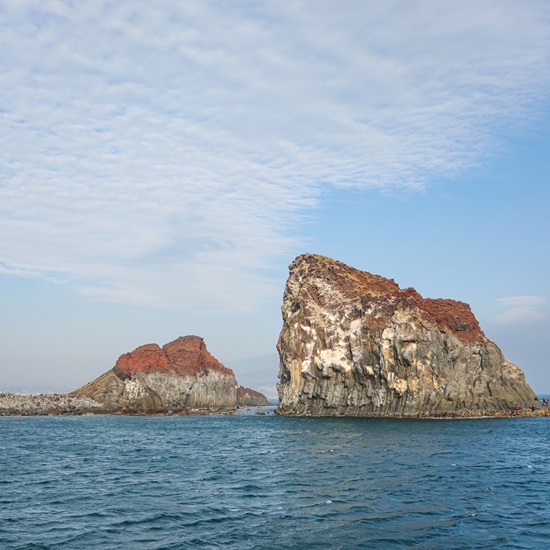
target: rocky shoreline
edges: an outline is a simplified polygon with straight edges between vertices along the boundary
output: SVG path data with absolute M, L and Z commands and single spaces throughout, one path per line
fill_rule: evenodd
M 59 393 L 51 394 L 32 394 L 24 395 L 4 393 L 0 393 L 0 416 L 71 416 L 94 415 L 120 415 L 175 416 L 198 415 L 211 415 L 215 414 L 227 416 L 232 416 L 236 414 L 235 409 L 218 408 L 220 409 L 177 407 L 169 409 L 162 408 L 145 411 L 128 406 L 123 406 L 119 408 L 109 408 L 91 398 Z M 243 405 L 236 408 L 245 408 Z
M 146 412 L 127 406 L 116 409 L 110 409 L 90 398 L 58 393 L 52 394 L 35 394 L 23 395 L 4 393 L 0 393 L 0 416 L 71 416 L 94 415 L 171 416 L 204 415 L 217 415 L 232 416 L 236 414 L 235 409 L 216 409 L 177 407 L 170 409 L 151 410 Z M 528 408 L 523 408 L 519 410 L 486 412 L 464 410 L 446 414 L 432 415 L 425 413 L 402 415 L 370 415 L 371 418 L 444 419 L 490 418 L 539 417 L 550 417 L 550 407 L 543 407 L 532 411 Z M 345 415 L 336 414 L 332 417 L 341 417 Z
M 494 418 L 514 418 L 519 417 L 523 418 L 546 417 L 550 417 L 550 407 L 543 407 L 543 408 L 532 410 L 528 408 L 518 410 L 504 411 L 492 411 L 494 412 L 464 410 L 439 414 L 420 413 L 402 414 L 378 414 L 372 413 L 367 416 L 363 415 L 358 415 L 354 416 L 342 413 L 333 415 L 303 414 L 296 414 L 294 415 L 286 413 L 281 416 L 301 416 L 331 418 L 342 418 L 346 417 L 361 418 L 382 418 L 387 419 L 391 418 L 404 419 L 424 419 L 428 420 L 447 419 L 471 419 Z M 275 414 L 279 414 L 276 409 Z
M 21 395 L 5 393 L 0 393 L 0 416 L 33 416 L 56 415 L 73 415 L 104 411 L 104 406 L 90 398 L 57 393 L 53 394 L 43 394 Z

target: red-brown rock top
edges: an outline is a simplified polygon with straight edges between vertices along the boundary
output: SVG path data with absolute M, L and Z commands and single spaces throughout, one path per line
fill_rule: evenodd
M 424 313 L 426 318 L 434 324 L 440 331 L 453 334 L 464 341 L 485 343 L 489 341 L 486 337 L 468 304 L 450 299 L 436 299 L 424 298 L 413 288 L 401 289 L 395 281 L 354 268 L 336 260 L 320 255 L 304 254 L 297 257 L 290 266 L 290 271 L 306 282 L 308 287 L 300 290 L 306 292 L 315 302 L 324 307 L 329 305 L 329 300 L 334 298 L 332 293 L 323 292 L 323 286 L 328 283 L 332 291 L 337 291 L 339 296 L 345 300 L 361 300 L 364 305 L 371 303 L 375 305 L 380 321 L 386 321 L 396 309 L 416 307 Z
M 166 356 L 157 344 L 149 344 L 138 347 L 133 351 L 120 356 L 116 363 L 115 367 L 121 374 L 126 373 L 141 372 L 145 373 L 156 372 L 169 372 L 170 366 Z
M 469 305 L 463 302 L 447 299 L 423 299 L 421 304 L 417 307 L 429 314 L 429 315 L 442 332 L 451 333 L 461 339 L 472 343 L 476 342 L 483 343 L 489 342 L 481 328 Z
M 133 373 L 143 373 L 147 374 L 156 372 L 181 376 L 190 376 L 211 370 L 226 374 L 233 375 L 233 371 L 223 365 L 209 353 L 203 339 L 198 336 L 184 336 L 176 339 L 160 348 L 157 344 L 149 344 L 138 347 L 133 351 L 122 355 L 118 360 L 115 366 L 115 371 L 124 377 L 128 377 Z
M 399 292 L 400 288 L 393 280 L 356 269 L 341 262 L 324 256 L 311 254 L 304 254 L 297 257 L 290 266 L 290 273 L 298 270 L 303 272 L 303 276 L 311 279 L 318 278 L 330 280 L 332 287 L 348 299 L 356 299 L 364 295 L 375 296 L 388 296 Z

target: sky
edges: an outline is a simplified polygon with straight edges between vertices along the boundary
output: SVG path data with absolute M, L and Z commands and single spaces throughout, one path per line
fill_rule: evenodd
M 152 341 L 162 345 L 184 334 L 200 334 L 214 357 L 235 370 L 238 380 L 274 396 L 278 361 L 275 346 L 282 324 L 280 308 L 289 264 L 299 253 L 320 253 L 416 289 L 426 297 L 452 298 L 469 303 L 485 332 L 523 370 L 534 391 L 550 393 L 550 366 L 546 343 L 550 336 L 550 4 L 544 0 L 371 1 L 367 0 L 149 1 L 0 0 L 0 385 L 6 391 L 64 391 L 81 386 L 111 368 L 121 354 Z

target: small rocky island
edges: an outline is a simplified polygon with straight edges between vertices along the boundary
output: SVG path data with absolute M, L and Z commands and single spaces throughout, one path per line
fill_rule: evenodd
M 270 406 L 271 404 L 268 400 L 266 396 L 260 392 L 247 388 L 243 386 L 239 386 L 237 390 L 237 407 L 255 407 Z
M 145 345 L 121 356 L 113 368 L 95 380 L 69 394 L 38 395 L 26 396 L 0 394 L 0 414 L 68 414 L 101 413 L 181 414 L 187 414 L 191 411 L 232 411 L 241 406 L 257 406 L 270 405 L 266 397 L 260 393 L 238 385 L 233 371 L 223 365 L 209 353 L 203 339 L 197 336 L 184 336 L 160 347 L 156 344 Z
M 278 391 L 279 395 L 278 415 L 433 417 L 493 416 L 522 414 L 547 414 L 518 366 L 506 360 L 498 347 L 486 337 L 468 304 L 453 300 L 424 298 L 412 288 L 401 289 L 393 280 L 364 272 L 324 256 L 303 254 L 291 264 L 282 306 L 283 326 L 278 343 L 280 359 Z

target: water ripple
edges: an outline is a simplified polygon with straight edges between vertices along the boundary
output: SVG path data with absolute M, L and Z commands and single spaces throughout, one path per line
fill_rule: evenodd
M 0 547 L 10 549 L 132 548 L 137 549 L 228 548 L 242 549 L 313 548 L 542 548 L 550 538 L 550 448 L 547 419 L 492 419 L 441 421 L 289 418 L 239 415 L 235 417 L 80 417 L 0 418 Z

